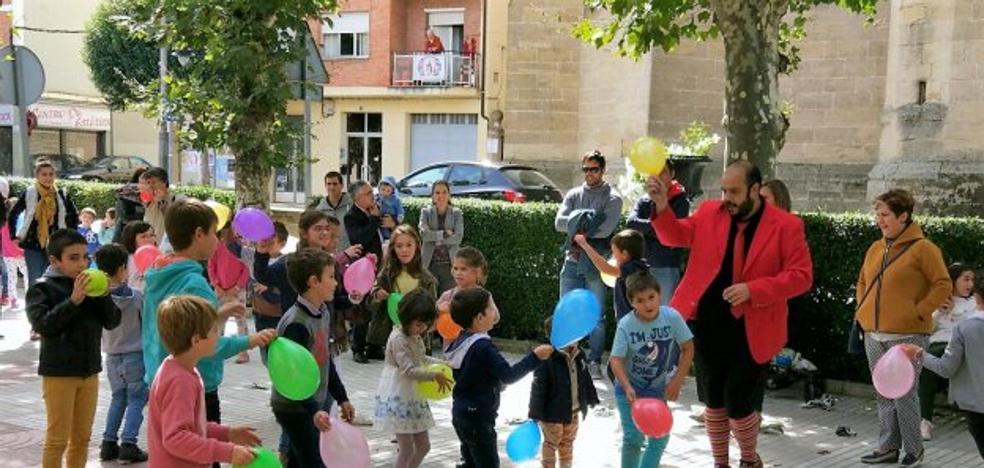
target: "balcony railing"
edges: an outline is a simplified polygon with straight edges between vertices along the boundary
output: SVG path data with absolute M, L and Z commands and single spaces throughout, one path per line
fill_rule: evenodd
M 435 53 L 415 52 L 394 53 L 393 62 L 392 85 L 398 87 L 477 87 L 481 76 L 479 68 L 481 63 L 480 55 L 476 54 L 466 55 L 454 52 Z

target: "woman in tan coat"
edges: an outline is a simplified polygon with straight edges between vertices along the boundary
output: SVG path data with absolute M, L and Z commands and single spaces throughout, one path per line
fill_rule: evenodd
M 919 225 L 912 218 L 914 203 L 912 195 L 905 190 L 894 189 L 877 197 L 874 206 L 875 219 L 883 237 L 873 243 L 867 251 L 859 277 L 856 294 L 859 305 L 856 318 L 864 332 L 864 346 L 871 370 L 882 355 L 895 345 L 909 343 L 925 347 L 933 327 L 932 313 L 950 297 L 952 286 L 940 249 L 925 237 Z M 905 454 L 900 465 L 904 467 L 919 466 L 923 457 L 923 446 L 920 431 L 920 416 L 917 384 L 906 395 L 893 401 L 879 396 L 877 400 L 880 428 L 878 447 L 873 453 L 860 457 L 863 464 L 896 463 L 903 448 Z M 920 372 L 917 363 L 916 376 Z

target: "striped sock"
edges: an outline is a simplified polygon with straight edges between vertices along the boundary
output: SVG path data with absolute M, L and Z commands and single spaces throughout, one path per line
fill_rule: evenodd
M 705 425 L 706 431 L 710 440 L 712 452 L 715 464 L 726 465 L 729 463 L 729 451 L 730 431 L 726 408 L 706 408 L 704 415 Z
M 756 452 L 757 446 L 757 441 L 760 418 L 758 413 L 754 412 L 742 419 L 730 419 L 730 426 L 741 451 L 741 461 L 750 462 L 754 462 L 759 459 Z

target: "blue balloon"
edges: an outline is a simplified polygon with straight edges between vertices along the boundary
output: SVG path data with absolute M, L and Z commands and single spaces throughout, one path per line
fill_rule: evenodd
M 506 442 L 506 449 L 508 457 L 514 462 L 519 463 L 534 459 L 540 451 L 542 440 L 542 436 L 539 427 L 535 421 L 529 420 L 520 425 L 511 432 Z
M 594 294 L 586 289 L 575 289 L 565 294 L 560 300 L 555 308 L 550 339 L 552 345 L 556 348 L 562 348 L 580 340 L 592 332 L 601 318 L 601 306 Z

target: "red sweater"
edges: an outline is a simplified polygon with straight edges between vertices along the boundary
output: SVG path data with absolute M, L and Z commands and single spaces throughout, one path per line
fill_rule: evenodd
M 148 408 L 149 468 L 207 468 L 214 462 L 230 463 L 234 445 L 228 441 L 229 427 L 206 421 L 203 383 L 196 369 L 187 369 L 170 355 L 163 362 L 157 373 L 150 390 Z
M 214 253 L 208 262 L 208 273 L 211 284 L 216 287 L 226 290 L 237 286 L 242 290 L 247 286 L 250 276 L 247 266 L 230 250 L 226 244 L 220 242 Z

